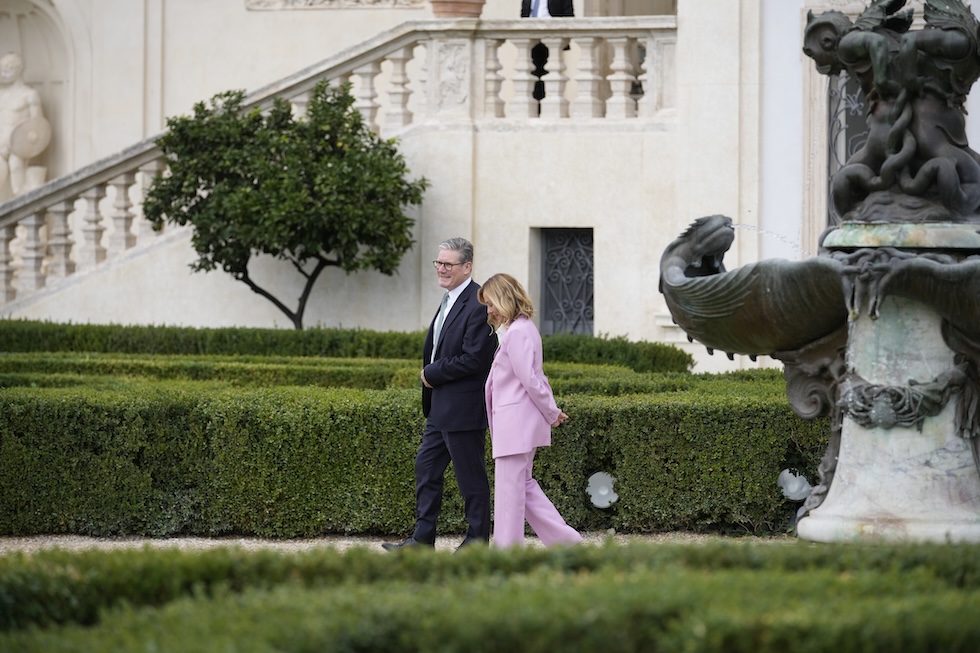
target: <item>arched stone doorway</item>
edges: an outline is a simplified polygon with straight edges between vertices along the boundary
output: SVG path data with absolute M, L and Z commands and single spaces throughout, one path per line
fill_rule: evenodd
M 51 0 L 0 0 L 0 56 L 12 52 L 19 53 L 24 63 L 23 80 L 40 94 L 44 114 L 52 128 L 51 143 L 39 156 L 31 160 L 31 165 L 46 166 L 48 180 L 67 171 L 71 157 L 72 128 L 71 109 L 71 84 L 69 72 L 69 53 L 58 13 Z M 8 197 L 9 190 L 6 186 L 0 189 L 0 201 Z

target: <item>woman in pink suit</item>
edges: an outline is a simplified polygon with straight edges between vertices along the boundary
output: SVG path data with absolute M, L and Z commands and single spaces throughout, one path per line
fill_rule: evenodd
M 568 417 L 556 404 L 551 387 L 542 370 L 542 340 L 531 318 L 534 312 L 532 303 L 520 283 L 508 274 L 496 274 L 485 282 L 478 291 L 478 300 L 487 306 L 488 322 L 498 332 L 499 343 L 485 387 L 485 398 L 495 464 L 493 545 L 499 548 L 523 545 L 525 519 L 545 546 L 578 544 L 584 538 L 568 525 L 532 477 L 532 467 L 536 448 L 551 445 L 551 429 L 563 423 Z

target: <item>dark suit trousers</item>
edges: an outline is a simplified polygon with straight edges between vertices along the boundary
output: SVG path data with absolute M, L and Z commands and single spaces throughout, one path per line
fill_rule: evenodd
M 485 462 L 486 430 L 470 431 L 444 432 L 427 423 L 422 438 L 422 442 L 417 454 L 415 463 L 417 519 L 413 537 L 420 542 L 434 543 L 436 535 L 436 523 L 442 507 L 444 475 L 449 463 L 453 463 L 456 478 L 464 503 L 465 514 L 468 525 L 466 539 L 489 540 L 491 530 L 490 513 L 490 491 Z

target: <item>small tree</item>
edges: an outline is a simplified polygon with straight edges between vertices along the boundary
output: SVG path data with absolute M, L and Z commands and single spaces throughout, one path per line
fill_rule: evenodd
M 290 103 L 278 97 L 267 112 L 243 109 L 244 94 L 240 91 L 224 92 L 194 106 L 194 116 L 168 119 L 168 132 L 157 141 L 169 163 L 169 173 L 158 177 L 149 189 L 144 207 L 145 216 L 158 231 L 166 223 L 194 226 L 192 244 L 199 257 L 191 266 L 194 271 L 224 270 L 278 307 L 299 330 L 312 288 L 323 270 L 332 265 L 349 273 L 370 268 L 392 276 L 401 258 L 412 247 L 411 228 L 415 221 L 403 213 L 406 206 L 420 204 L 427 180 L 407 181 L 408 166 L 396 148 L 397 141 L 380 139 L 364 122 L 350 93 L 350 83 L 335 88 L 320 82 L 312 92 L 306 119 L 294 119 Z M 247 268 L 253 254 L 267 254 L 291 263 L 305 281 L 295 311 L 254 281 Z

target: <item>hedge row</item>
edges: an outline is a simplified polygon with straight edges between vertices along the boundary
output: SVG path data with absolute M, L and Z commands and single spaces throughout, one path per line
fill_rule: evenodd
M 135 379 L 118 388 L 8 389 L 0 393 L 0 535 L 73 533 L 102 536 L 242 533 L 270 537 L 296 537 L 335 533 L 401 534 L 410 530 L 414 512 L 413 460 L 423 426 L 417 390 L 367 391 L 294 387 L 233 389 L 207 382 L 151 382 Z M 685 529 L 766 532 L 783 529 L 796 506 L 786 501 L 774 481 L 784 466 L 804 471 L 812 479 L 826 442 L 827 422 L 802 420 L 792 413 L 782 396 L 731 396 L 699 392 L 611 397 L 568 395 L 560 399 L 571 419 L 555 431 L 553 446 L 538 453 L 535 475 L 570 524 L 584 531 L 614 527 L 627 532 Z M 616 476 L 619 501 L 606 511 L 593 506 L 586 491 L 588 477 L 599 470 Z M 441 532 L 458 533 L 464 530 L 459 492 L 449 474 Z
M 0 352 L 49 352 L 62 351 L 141 354 L 255 356 L 313 356 L 339 358 L 385 358 L 420 359 L 426 332 L 378 332 L 360 329 L 310 328 L 303 330 L 240 328 L 209 328 L 68 324 L 6 319 L 0 321 Z M 639 372 L 689 372 L 693 366 L 693 357 L 672 345 L 648 342 L 631 342 L 626 339 L 564 334 L 544 336 L 543 341 L 545 359 L 549 361 L 621 365 Z
M 420 364 L 402 359 L 294 357 L 230 356 L 179 356 L 142 354 L 138 355 L 58 352 L 0 353 L 0 387 L 56 387 L 85 384 L 99 377 L 143 378 L 157 380 L 179 380 L 220 381 L 235 386 L 276 386 L 287 385 L 358 388 L 363 389 L 410 388 L 418 386 Z
M 236 386 L 316 385 L 323 387 L 344 387 L 364 389 L 418 388 L 420 362 L 394 359 L 248 356 L 180 356 L 141 354 L 137 355 L 59 352 L 31 352 L 27 353 L 0 353 L 0 387 L 59 387 L 96 383 L 96 377 L 137 377 L 159 380 L 199 380 L 220 381 Z M 691 391 L 724 392 L 726 388 L 735 393 L 768 396 L 784 392 L 785 382 L 781 372 L 774 370 L 754 370 L 738 375 L 696 375 L 677 373 L 640 373 L 623 366 L 547 362 L 544 369 L 554 389 L 559 394 L 592 394 L 613 396 L 623 394 Z
M 224 549 L 192 554 L 171 550 L 71 553 L 49 552 L 0 560 L 0 650 L 28 651 L 246 650 L 251 651 L 556 651 L 697 651 L 726 653 L 975 651 L 980 637 L 980 623 L 974 617 L 980 601 L 980 552 L 973 546 L 934 545 L 859 547 L 838 545 L 727 543 L 699 546 L 617 546 L 497 551 L 475 548 L 457 556 L 418 550 L 395 556 L 359 549 L 341 553 L 329 550 L 287 555 Z
M 376 332 L 362 329 L 312 328 L 301 330 L 246 328 L 208 328 L 160 326 L 79 324 L 9 319 L 0 321 L 0 350 L 10 352 L 61 351 L 144 354 L 193 355 L 315 356 L 345 358 L 420 358 L 425 332 Z

